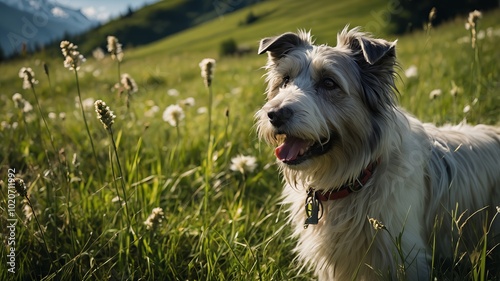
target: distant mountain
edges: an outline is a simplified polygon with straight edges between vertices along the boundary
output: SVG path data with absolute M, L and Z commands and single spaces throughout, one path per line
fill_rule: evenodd
M 144 7 L 136 11 L 130 11 L 119 18 L 115 19 L 89 31 L 76 36 L 65 38 L 78 45 L 81 52 L 87 54 L 97 47 L 106 48 L 106 37 L 109 35 L 115 35 L 125 47 L 144 45 L 185 30 L 211 20 L 215 18 L 220 17 L 264 0 L 163 0 Z
M 97 21 L 91 20 L 84 16 L 81 11 L 70 8 L 49 0 L 0 0 L 0 45 L 4 56 L 9 56 L 15 53 L 19 53 L 24 49 L 31 51 L 52 41 L 59 39 L 68 34 L 73 35 L 81 33 L 90 29 L 98 25 Z

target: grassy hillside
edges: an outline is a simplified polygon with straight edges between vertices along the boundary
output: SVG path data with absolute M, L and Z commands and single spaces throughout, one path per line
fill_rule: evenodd
M 113 35 L 120 38 L 125 47 L 140 46 L 153 42 L 186 29 L 200 24 L 250 5 L 257 0 L 250 0 L 229 2 L 223 1 L 201 0 L 170 0 L 166 1 L 159 1 L 155 3 L 144 7 L 136 11 L 130 11 L 118 18 L 113 20 L 82 34 L 73 36 L 66 39 L 79 44 L 81 51 L 89 53 L 97 47 L 105 48 L 105 42 L 107 35 Z M 56 43 L 46 47 L 47 51 L 52 53 L 60 47 Z
M 345 0 L 332 2 L 325 0 L 304 4 L 300 1 L 278 0 L 263 2 L 140 48 L 126 48 L 120 68 L 109 56 L 102 60 L 93 59 L 89 53 L 77 74 L 63 67 L 63 56 L 51 57 L 43 53 L 2 64 L 0 106 L 1 128 L 0 169 L 1 191 L 0 226 L 9 223 L 8 180 L 12 170 L 27 183 L 30 202 L 18 196 L 12 213 L 18 222 L 15 228 L 16 253 L 16 274 L 9 274 L 7 262 L 0 263 L 0 280 L 99 280 L 103 279 L 190 280 L 309 280 L 310 272 L 296 270 L 285 210 L 278 204 L 282 182 L 276 170 L 272 149 L 258 142 L 254 130 L 253 114 L 264 102 L 263 66 L 267 57 L 255 55 L 259 40 L 263 37 L 300 29 L 312 30 L 317 42 L 335 45 L 336 33 L 347 24 L 365 26 L 368 31 L 392 40 L 397 39 L 385 33 L 386 25 L 375 16 L 389 9 L 384 1 Z M 399 86 L 401 106 L 425 121 L 438 123 L 461 122 L 499 124 L 500 96 L 498 92 L 500 78 L 498 41 L 500 37 L 500 10 L 485 14 L 478 24 L 482 33 L 476 55 L 470 44 L 468 31 L 464 29 L 465 18 L 461 18 L 435 29 L 398 38 L 398 54 L 401 65 Z M 239 44 L 254 47 L 255 53 L 241 57 L 218 57 L 219 43 L 233 37 Z M 117 116 L 109 133 L 96 118 L 92 101 L 103 99 Z M 126 91 L 121 95 L 111 88 L 118 82 L 118 72 L 128 74 L 136 80 L 139 90 L 132 94 L 127 108 Z M 214 57 L 217 62 L 211 91 L 204 86 L 198 64 L 204 57 Z M 185 115 L 178 126 L 172 126 L 161 118 L 168 105 L 180 105 Z M 39 84 L 24 90 L 18 74 L 22 66 L 32 67 Z M 239 154 L 255 157 L 257 168 L 240 171 L 230 161 Z M 11 97 L 17 92 L 34 107 L 26 112 L 16 106 Z M 163 209 L 164 216 L 161 222 L 149 216 L 157 206 Z M 413 65 L 419 70 L 417 77 L 407 78 L 404 71 Z M 251 11 L 258 19 L 248 26 L 240 24 Z M 449 278 L 451 274 L 436 266 L 435 276 Z M 2 239 L 7 243 L 11 231 L 2 226 Z M 470 270 L 457 266 L 460 276 L 473 275 Z M 442 91 L 434 100 L 428 97 L 435 88 Z M 6 257 L 10 249 L 0 246 L 0 256 Z M 44 61 L 48 66 L 50 81 L 44 72 Z M 83 101 L 83 116 L 78 99 L 78 91 Z M 458 89 L 455 97 L 450 94 L 451 89 Z

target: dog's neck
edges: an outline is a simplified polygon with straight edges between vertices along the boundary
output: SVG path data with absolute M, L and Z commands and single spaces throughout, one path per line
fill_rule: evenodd
M 354 192 L 359 192 L 366 184 L 369 181 L 373 174 L 381 159 L 377 159 L 369 164 L 360 174 L 354 181 L 344 184 L 338 188 L 329 191 L 309 189 L 308 193 L 313 192 L 316 199 L 322 201 L 335 200 L 343 198 L 349 195 Z
M 321 218 L 323 213 L 323 209 L 322 202 L 330 200 L 335 200 L 343 198 L 349 195 L 354 192 L 359 192 L 366 184 L 372 176 L 377 165 L 379 164 L 380 160 L 378 159 L 368 165 L 353 182 L 347 183 L 336 189 L 328 191 L 320 190 L 316 190 L 311 187 L 308 191 L 306 201 L 306 213 L 307 217 L 304 224 L 304 228 L 306 228 L 311 224 L 317 224 Z

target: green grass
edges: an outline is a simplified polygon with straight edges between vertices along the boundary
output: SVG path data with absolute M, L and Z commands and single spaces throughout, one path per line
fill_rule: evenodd
M 335 44 L 336 33 L 347 23 L 364 26 L 373 21 L 372 11 L 383 11 L 384 1 L 338 1 L 332 4 L 318 0 L 307 5 L 282 0 L 264 2 L 141 48 L 126 49 L 120 72 L 130 74 L 139 86 L 139 92 L 133 95 L 129 111 L 124 97 L 110 90 L 116 82 L 116 63 L 109 58 L 97 62 L 89 56 L 78 73 L 82 98 L 103 99 L 117 115 L 113 127 L 113 139 L 97 119 L 93 106 L 84 110 L 97 155 L 95 160 L 80 108 L 75 106 L 77 91 L 74 73 L 64 68 L 62 57 L 48 57 L 41 54 L 2 64 L 0 115 L 4 125 L 0 129 L 0 178 L 2 185 L 0 215 L 2 237 L 6 242 L 8 169 L 15 168 L 18 176 L 26 181 L 34 212 L 43 228 L 41 232 L 34 219 L 27 220 L 22 197 L 16 197 L 16 274 L 9 274 L 4 259 L 8 252 L 6 247 L 0 247 L 0 279 L 5 280 L 122 280 L 306 280 L 312 277 L 309 273 L 296 271 L 293 252 L 294 241 L 288 238 L 290 233 L 284 209 L 278 204 L 282 181 L 276 170 L 272 149 L 258 141 L 253 126 L 253 114 L 263 104 L 265 56 L 250 55 L 239 58 L 217 58 L 219 43 L 232 37 L 240 44 L 256 47 L 260 38 L 300 28 L 311 29 L 318 43 Z M 479 41 L 479 61 L 475 60 L 470 43 L 458 44 L 457 40 L 470 34 L 463 28 L 465 19 L 461 18 L 427 32 L 419 32 L 398 38 L 398 54 L 403 70 L 414 64 L 418 67 L 419 77 L 408 80 L 400 70 L 401 79 L 398 83 L 401 105 L 425 122 L 456 123 L 466 118 L 468 122 L 497 124 L 500 113 L 500 96 L 498 90 L 500 53 L 497 48 L 498 37 L 486 37 Z M 46 129 L 37 109 L 25 114 L 15 107 L 11 97 L 17 91 L 35 107 L 35 99 L 30 89 L 24 91 L 17 71 L 23 66 L 32 66 L 39 82 L 35 87 L 50 133 Z M 196 110 L 209 104 L 208 95 L 197 64 L 205 57 L 215 57 L 217 62 L 212 89 L 212 143 L 207 138 L 208 116 Z M 195 98 L 195 106 L 184 106 L 185 118 L 176 129 L 163 121 L 161 114 L 167 106 L 178 103 L 188 97 Z M 244 174 L 230 170 L 231 159 L 239 154 L 255 156 L 259 167 Z M 500 10 L 495 10 L 480 20 L 478 28 L 500 30 Z M 144 222 L 156 207 L 163 208 L 165 217 L 158 227 L 148 231 Z M 261 18 L 248 27 L 238 25 L 250 10 Z M 432 89 L 442 89 L 442 95 L 433 100 L 428 99 Z M 461 90 L 456 98 L 451 97 L 452 80 Z M 49 112 L 66 114 L 65 120 L 48 118 Z M 48 63 L 52 89 L 44 73 L 43 62 Z M 144 114 L 157 105 L 161 110 L 152 116 Z M 178 89 L 179 96 L 168 96 L 168 89 Z M 376 33 L 390 39 L 397 39 L 381 30 Z M 117 198 L 127 201 L 128 212 Z M 469 113 L 462 112 L 466 105 L 472 105 Z M 127 196 L 122 196 L 122 182 Z M 485 254 L 479 244 L 478 253 Z M 54 149 L 49 141 L 54 138 Z

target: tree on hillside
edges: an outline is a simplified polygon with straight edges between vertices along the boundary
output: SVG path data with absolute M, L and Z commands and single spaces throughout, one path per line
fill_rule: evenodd
M 436 25 L 460 15 L 464 16 L 475 9 L 484 11 L 490 9 L 500 6 L 498 0 L 414 0 L 399 0 L 396 10 L 391 17 L 391 21 L 395 24 L 395 33 L 403 33 L 415 29 L 419 29 L 426 25 L 429 19 L 429 13 L 433 7 L 436 8 L 437 13 L 433 24 Z

